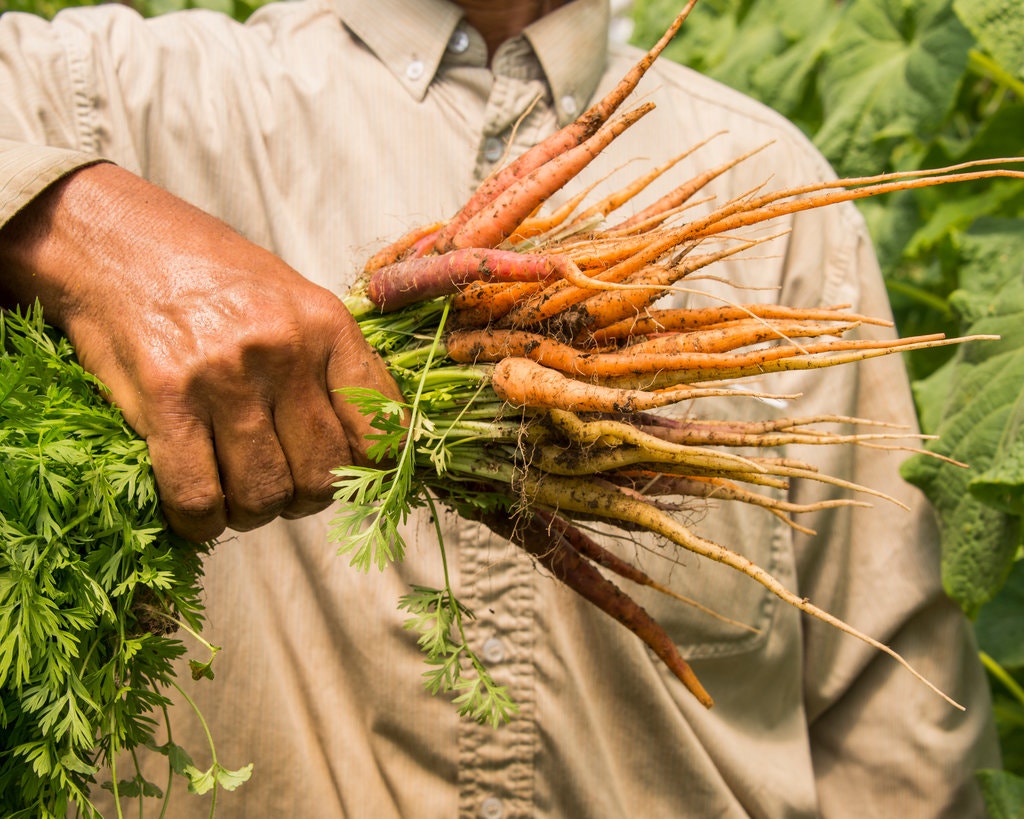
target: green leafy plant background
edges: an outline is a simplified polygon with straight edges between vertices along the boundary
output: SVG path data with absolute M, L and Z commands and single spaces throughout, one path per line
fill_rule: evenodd
M 940 521 L 945 589 L 974 621 L 983 659 L 991 675 L 995 712 L 1004 754 L 1004 770 L 979 772 L 992 818 L 1018 816 L 1024 811 L 1024 565 L 1021 561 L 1021 516 L 1024 511 L 1024 233 L 1024 186 L 1014 180 L 943 187 L 869 200 L 860 204 L 874 238 L 901 333 L 999 334 L 1002 340 L 908 356 L 922 428 L 941 437 L 934 449 L 972 466 L 968 471 L 920 456 L 907 461 L 903 476 L 926 492 Z M 943 166 L 974 159 L 1024 155 L 1024 3 L 1015 0 L 773 0 L 703 0 L 666 54 L 770 105 L 804 129 L 842 176 Z M 634 43 L 647 48 L 679 10 L 681 0 L 636 0 L 631 5 Z M 263 0 L 139 0 L 130 4 L 148 16 L 202 5 L 244 20 Z M 0 10 L 28 11 L 50 17 L 64 6 L 92 4 L 90 0 L 2 0 Z
M 922 428 L 941 437 L 934 449 L 972 466 L 967 470 L 918 455 L 904 465 L 903 476 L 926 492 L 940 520 L 943 580 L 948 593 L 974 621 L 983 659 L 990 671 L 1005 770 L 979 772 L 992 817 L 1021 816 L 1024 809 L 1024 565 L 1020 561 L 1024 478 L 1024 184 L 1002 181 L 943 187 L 870 200 L 861 206 L 877 246 L 901 335 L 930 332 L 999 334 L 1001 340 L 908 357 Z M 817 0 L 703 0 L 666 54 L 757 98 L 800 125 L 843 176 L 949 165 L 969 160 L 1024 155 L 1024 3 L 1015 0 Z M 679 8 L 678 0 L 635 0 L 633 41 L 645 47 L 654 42 Z

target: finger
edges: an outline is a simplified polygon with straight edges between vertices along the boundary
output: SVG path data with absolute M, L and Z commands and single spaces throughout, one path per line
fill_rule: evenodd
M 197 543 L 210 542 L 223 533 L 227 524 L 224 496 L 215 454 L 211 429 L 205 415 L 177 396 L 158 367 L 142 368 L 143 385 L 139 386 L 123 366 L 96 368 L 108 391 L 106 396 L 119 407 L 130 426 L 146 441 L 162 511 L 170 528 L 180 536 Z M 94 349 L 96 359 L 102 364 L 108 336 L 99 332 L 100 345 L 89 339 L 71 339 L 82 351 Z M 87 369 L 92 369 L 91 357 L 80 352 L 80 360 Z
M 262 402 L 236 402 L 221 407 L 214 416 L 213 426 L 214 444 L 227 513 L 227 526 L 238 531 L 248 531 L 264 524 L 276 517 L 292 502 L 294 485 L 287 460 L 282 449 L 269 408 Z
M 328 362 L 328 387 L 334 409 L 346 434 L 351 452 L 352 462 L 366 467 L 375 463 L 365 454 L 368 443 L 367 437 L 374 431 L 370 424 L 372 418 L 364 414 L 338 390 L 347 387 L 361 387 L 377 391 L 390 398 L 401 401 L 403 396 L 380 356 L 366 343 L 353 319 L 348 317 L 350 325 L 345 332 L 338 336 Z
M 228 524 L 224 496 L 209 428 L 196 420 L 168 430 L 148 435 L 147 444 L 164 514 L 171 529 L 183 537 L 195 542 L 211 542 L 224 531 Z
M 275 427 L 291 472 L 294 488 L 292 500 L 282 511 L 282 517 L 295 518 L 315 513 L 327 507 L 333 499 L 335 477 L 330 470 L 350 464 L 352 459 L 348 438 L 328 396 L 326 384 L 321 380 L 317 389 L 299 393 L 292 393 L 274 409 Z

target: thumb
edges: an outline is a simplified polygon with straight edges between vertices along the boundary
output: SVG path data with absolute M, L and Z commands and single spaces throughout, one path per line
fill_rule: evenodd
M 355 319 L 346 313 L 345 327 L 336 340 L 328 362 L 328 387 L 330 391 L 332 404 L 346 434 L 354 463 L 363 467 L 375 463 L 365 452 L 371 442 L 367 437 L 378 432 L 371 425 L 373 417 L 364 413 L 342 390 L 353 387 L 371 390 L 395 401 L 404 401 L 401 391 L 379 354 L 365 341 Z

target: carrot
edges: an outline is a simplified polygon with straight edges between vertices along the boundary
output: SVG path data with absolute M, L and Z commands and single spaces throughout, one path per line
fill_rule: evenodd
M 569 231 L 575 226 L 585 225 L 596 216 L 606 216 L 634 198 L 651 184 L 670 170 L 683 160 L 724 132 L 718 132 L 682 152 L 625 186 L 592 205 L 578 215 L 568 227 Z
M 1001 159 L 972 162 L 926 171 L 899 172 L 865 177 L 834 180 L 780 190 L 751 199 L 741 199 L 689 224 L 681 236 L 681 240 L 711 236 L 799 212 L 888 193 L 928 187 L 955 182 L 973 181 L 991 178 L 1011 178 L 1024 179 L 1024 172 L 1002 168 L 961 172 L 953 172 L 959 169 L 990 165 L 996 162 L 1024 161 L 1019 159 Z
M 571 180 L 609 144 L 654 107 L 653 103 L 646 103 L 612 121 L 578 146 L 556 156 L 507 188 L 468 219 L 452 237 L 449 243 L 452 248 L 483 247 L 495 247 L 514 233 L 524 219 L 541 203 Z
M 522 548 L 544 566 L 560 581 L 619 622 L 646 643 L 672 672 L 701 703 L 709 708 L 714 704 L 712 699 L 681 655 L 672 639 L 648 612 L 603 575 L 574 548 L 561 533 L 547 528 L 542 520 L 534 518 L 525 523 L 497 515 L 488 515 L 482 520 L 496 532 Z
M 519 307 L 503 320 L 502 325 L 522 327 L 540 323 L 565 310 L 593 293 L 594 289 L 604 287 L 610 289 L 618 288 L 623 280 L 647 267 L 665 254 L 686 245 L 683 235 L 689 228 L 682 227 L 669 230 L 661 231 L 639 238 L 636 251 L 626 258 L 596 275 L 585 279 L 565 277 L 565 281 L 558 282 Z
M 805 613 L 817 618 L 889 655 L 935 693 L 960 710 L 964 710 L 962 706 L 937 688 L 919 673 L 896 651 L 832 615 L 791 591 L 762 568 L 735 552 L 695 534 L 670 515 L 628 497 L 616 488 L 600 486 L 580 479 L 535 475 L 528 471 L 521 478 L 520 492 L 532 502 L 567 513 L 580 512 L 620 521 L 628 521 L 659 535 L 696 554 L 726 565 L 753 579 L 785 602 Z
M 461 286 L 476 281 L 536 282 L 561 273 L 569 263 L 559 256 L 525 255 L 507 251 L 484 248 L 472 248 L 450 252 L 444 255 L 407 259 L 377 270 L 370 278 L 366 290 L 368 298 L 382 310 L 388 311 L 395 310 L 413 303 L 457 292 Z
M 530 466 L 551 475 L 578 476 L 606 474 L 625 468 L 640 465 L 680 468 L 702 474 L 709 472 L 716 474 L 745 474 L 762 471 L 758 461 L 733 454 L 700 447 L 670 444 L 634 430 L 636 441 L 627 441 L 611 446 L 592 446 L 583 451 L 578 446 L 566 447 L 563 442 L 536 445 L 530 453 Z M 581 443 L 573 434 L 577 430 L 570 430 L 570 442 Z M 576 422 L 586 427 L 600 422 Z M 551 409 L 549 416 L 566 411 Z
M 851 507 L 870 508 L 870 503 L 847 498 L 828 499 L 806 504 L 798 504 L 783 499 L 760 494 L 744 488 L 733 481 L 717 477 L 696 477 L 672 476 L 659 473 L 639 473 L 635 480 L 642 482 L 644 493 L 649 496 L 665 494 L 698 497 L 707 499 L 740 502 L 764 508 L 794 530 L 810 536 L 815 535 L 815 531 L 796 522 L 789 514 L 803 514 L 832 508 Z
M 736 321 L 728 326 L 688 332 L 664 333 L 622 348 L 622 353 L 651 354 L 665 354 L 689 352 L 706 353 L 726 352 L 767 341 L 783 339 L 808 338 L 824 335 L 840 335 L 859 326 L 856 322 L 843 324 L 795 321 L 770 323 L 754 319 Z
M 651 205 L 615 226 L 609 230 L 627 230 L 634 226 L 645 222 L 661 214 L 669 213 L 690 199 L 712 181 L 737 165 L 768 147 L 768 143 L 749 151 L 699 175 L 673 190 Z
M 639 568 L 619 557 L 561 517 L 542 510 L 536 510 L 533 514 L 543 522 L 548 532 L 553 530 L 565 540 L 566 545 L 597 565 L 610 571 L 636 584 L 650 588 L 694 608 L 711 617 L 750 632 L 759 633 L 758 629 L 722 615 L 696 601 L 677 592 L 657 582 Z
M 746 304 L 742 305 L 704 308 L 680 308 L 650 311 L 591 331 L 590 339 L 598 345 L 608 344 L 614 341 L 635 336 L 641 337 L 658 332 L 688 331 L 700 328 L 710 328 L 748 317 L 754 317 L 766 320 L 782 320 L 801 319 L 824 321 L 842 321 L 888 327 L 893 325 L 890 321 L 860 314 L 842 313 L 846 306 L 818 308 L 794 308 L 772 304 Z
M 526 357 L 567 374 L 592 378 L 610 386 L 633 385 L 643 380 L 647 390 L 725 378 L 735 378 L 793 369 L 808 369 L 825 366 L 833 360 L 847 362 L 896 352 L 955 343 L 940 334 L 891 340 L 847 339 L 814 343 L 799 347 L 788 345 L 735 353 L 674 352 L 670 353 L 586 352 L 534 332 L 489 328 L 451 333 L 446 342 L 449 357 L 461 363 L 496 362 L 510 356 Z
M 486 325 L 501 318 L 523 299 L 536 292 L 544 286 L 542 282 L 496 283 L 474 282 L 452 297 L 452 307 L 454 312 L 453 327 L 478 327 Z
M 578 381 L 526 358 L 508 356 L 496 364 L 491 375 L 491 386 L 499 398 L 514 406 L 539 409 L 552 408 L 570 409 L 579 412 L 617 413 L 624 414 L 667 406 L 685 400 L 703 397 L 746 395 L 764 397 L 762 393 L 747 392 L 726 388 L 722 389 L 687 387 L 659 392 L 651 392 L 638 389 L 610 388 Z
M 525 250 L 524 246 L 531 240 L 561 226 L 600 182 L 598 181 L 589 186 L 568 200 L 556 210 L 544 216 L 534 215 L 525 219 L 507 239 L 508 243 L 521 252 Z
M 583 291 L 583 297 L 570 307 L 563 307 L 559 324 L 570 335 L 593 339 L 595 329 L 618 322 L 629 316 L 637 316 L 662 297 L 668 294 L 677 282 L 715 263 L 743 252 L 760 243 L 770 241 L 777 237 L 769 236 L 760 239 L 742 242 L 732 247 L 727 247 L 718 252 L 684 257 L 678 264 L 667 267 L 663 265 L 654 265 L 631 275 L 624 284 L 636 284 L 635 288 L 595 292 Z M 650 276 L 647 270 L 665 270 L 664 275 Z
M 661 389 L 713 380 L 730 380 L 776 372 L 813 369 L 850 363 L 887 355 L 993 338 L 989 336 L 976 336 L 948 339 L 939 334 L 890 341 L 860 340 L 842 340 L 806 345 L 802 348 L 787 346 L 736 354 L 681 354 L 677 356 L 652 356 L 645 362 L 630 364 L 627 359 L 592 364 L 585 369 L 601 373 L 600 381 L 606 386 L 616 387 L 636 383 L 635 373 L 642 367 L 653 367 L 659 357 L 667 367 L 651 375 L 644 385 L 647 390 Z M 681 369 L 671 369 L 675 364 L 685 364 Z M 615 368 L 621 371 L 619 375 L 610 375 Z
M 725 432 L 705 423 L 696 420 L 692 425 L 682 425 L 676 430 L 667 430 L 662 427 L 654 428 L 638 427 L 644 431 L 668 441 L 693 445 L 726 446 L 749 447 L 749 446 L 772 447 L 791 445 L 827 445 L 843 443 L 860 443 L 875 440 L 905 439 L 905 435 L 890 433 L 860 433 L 844 435 L 820 432 L 805 432 L 787 431 L 771 433 L 756 433 L 748 431 Z
M 588 237 L 577 242 L 556 247 L 558 252 L 570 258 L 582 270 L 597 270 L 602 272 L 616 264 L 646 250 L 658 236 L 658 232 L 654 230 L 642 235 L 622 237 L 607 237 L 602 234 Z
M 394 242 L 390 243 L 368 259 L 363 268 L 365 274 L 370 274 L 382 268 L 399 261 L 406 253 L 425 240 L 436 236 L 445 223 L 441 222 L 437 222 L 418 227 L 411 230 Z

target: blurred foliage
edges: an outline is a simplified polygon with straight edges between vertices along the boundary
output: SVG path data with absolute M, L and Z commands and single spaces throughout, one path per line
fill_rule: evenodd
M 227 14 L 243 22 L 253 11 L 270 0 L 253 0 L 249 3 L 245 0 L 0 0 L 0 11 L 20 11 L 33 13 L 50 19 L 60 10 L 71 7 L 99 5 L 111 1 L 134 8 L 145 16 L 153 16 L 179 10 L 195 8 L 206 8 Z

